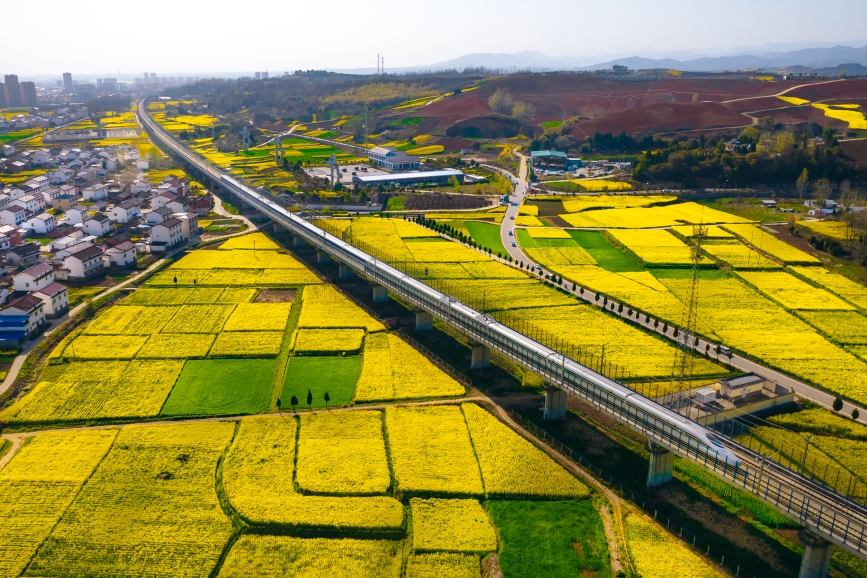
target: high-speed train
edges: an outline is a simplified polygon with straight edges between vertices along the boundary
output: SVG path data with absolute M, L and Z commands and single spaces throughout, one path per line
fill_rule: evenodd
M 607 393 L 607 397 L 619 400 L 621 409 L 627 407 L 627 413 L 640 411 L 652 416 L 672 429 L 688 434 L 707 447 L 699 448 L 693 441 L 685 450 L 691 455 L 708 455 L 733 468 L 740 464 L 740 460 L 711 432 L 702 426 L 652 401 L 606 377 L 579 364 L 557 352 L 514 330 L 387 264 L 286 210 L 266 197 L 228 176 L 222 175 L 221 179 L 227 187 L 267 214 L 290 226 L 293 233 L 300 235 L 313 245 L 328 249 L 338 260 L 368 274 L 373 273 L 381 283 L 398 286 L 428 304 L 435 314 L 463 326 L 464 330 L 481 329 L 474 337 L 488 341 L 491 333 L 498 335 L 497 346 L 519 362 L 533 361 L 544 367 L 552 368 L 552 372 L 562 374 L 564 389 L 571 390 L 567 382 L 584 381 Z
M 741 461 L 709 430 L 518 332 L 498 322 L 490 317 L 404 273 L 288 211 L 264 195 L 226 175 L 195 154 L 174 142 L 144 113 L 145 121 L 156 135 L 163 133 L 167 145 L 181 153 L 191 164 L 218 180 L 224 187 L 240 197 L 264 214 L 278 221 L 312 245 L 326 249 L 340 261 L 417 301 L 432 313 L 460 327 L 465 332 L 495 348 L 518 362 L 544 374 L 555 384 L 559 381 L 563 389 L 583 398 L 642 431 L 651 440 L 677 449 L 695 459 L 708 458 L 736 469 Z M 678 433 L 676 441 L 672 432 Z

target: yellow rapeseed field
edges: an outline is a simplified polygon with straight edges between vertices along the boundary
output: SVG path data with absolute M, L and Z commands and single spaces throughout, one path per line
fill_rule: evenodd
M 20 576 L 39 546 L 47 536 L 78 492 L 81 486 L 106 454 L 115 438 L 117 430 L 95 430 L 39 434 L 20 450 L 0 472 L 0 533 L 0 576 Z
M 33 559 L 26 573 L 35 576 L 68 575 L 114 575 L 183 576 L 182 568 L 206 574 L 214 568 L 233 531 L 231 522 L 222 511 L 216 493 L 217 461 L 232 438 L 235 425 L 229 422 L 204 423 L 139 426 L 127 426 L 120 431 L 112 448 L 62 517 Z
M 720 226 L 711 225 L 704 227 L 705 231 L 704 236 L 707 238 L 733 238 L 734 235 Z M 675 226 L 670 229 L 686 237 L 694 237 L 696 231 L 694 225 L 686 225 L 682 226 Z
M 544 227 L 542 228 L 529 228 L 527 231 L 530 237 L 536 239 L 572 239 L 568 232 L 562 229 L 550 227 Z
M 867 318 L 856 311 L 802 311 L 797 314 L 808 323 L 829 337 L 834 342 L 845 344 L 867 344 Z
M 853 281 L 842 275 L 817 267 L 791 267 L 794 272 L 807 278 L 819 285 L 838 295 L 844 299 L 862 309 L 867 309 L 867 287 L 859 283 Z
M 778 269 L 782 267 L 774 261 L 767 258 L 757 251 L 739 242 L 726 242 L 719 244 L 703 244 L 702 248 L 705 252 L 736 269 Z
M 384 220 L 380 219 L 385 223 L 390 223 L 393 225 L 396 232 L 402 239 L 411 238 L 431 238 L 440 237 L 437 232 L 409 221 L 398 219 L 388 219 Z
M 279 354 L 284 335 L 283 331 L 246 331 L 242 332 L 223 332 L 218 334 L 210 351 L 210 357 L 235 357 L 239 356 L 252 357 L 271 357 Z
M 219 333 L 232 313 L 236 306 L 232 305 L 182 305 L 172 318 L 163 328 L 163 333 Z
M 233 546 L 220 569 L 219 578 L 282 578 L 287 576 L 310 578 L 358 578 L 362 577 L 401 578 L 402 557 L 402 542 L 379 540 L 300 538 L 284 536 L 243 535 Z
M 384 331 L 383 325 L 340 293 L 333 287 L 325 285 L 317 285 L 306 288 L 303 295 L 303 303 L 297 327 L 304 328 L 363 328 L 370 332 Z
M 427 407 L 387 408 L 385 412 L 386 427 L 393 472 L 398 490 L 410 494 L 415 492 L 444 495 L 481 496 L 484 492 L 478 465 L 460 407 L 448 406 Z
M 144 336 L 119 336 L 115 335 L 105 336 L 99 336 L 81 335 L 73 340 L 63 351 L 63 357 L 68 359 L 87 360 L 133 359 L 148 338 Z
M 730 231 L 761 251 L 788 264 L 819 264 L 820 260 L 813 256 L 806 253 L 779 239 L 771 233 L 751 224 L 732 224 L 724 226 L 726 230 Z
M 150 336 L 144 346 L 137 352 L 136 359 L 179 359 L 202 358 L 206 357 L 216 337 L 214 334 L 177 334 L 163 333 Z
M 288 303 L 242 303 L 237 306 L 224 326 L 222 331 L 284 331 L 288 321 L 292 304 Z
M 581 265 L 596 265 L 596 261 L 587 251 L 580 247 L 545 247 L 541 248 L 534 248 L 526 250 L 529 257 L 546 267 Z
M 691 251 L 689 246 L 673 235 L 669 231 L 656 229 L 650 230 L 627 230 L 609 230 L 608 234 L 634 254 L 644 263 L 650 265 L 692 265 Z M 708 259 L 703 257 L 701 263 L 712 263 Z
M 595 194 L 591 195 L 563 196 L 561 202 L 568 213 L 575 213 L 590 209 L 619 209 L 643 207 L 676 201 L 678 197 L 666 195 L 617 195 Z
M 840 311 L 853 310 L 855 308 L 828 292 L 810 285 L 787 272 L 754 272 L 740 271 L 739 276 L 765 294 L 782 304 L 786 309 L 805 310 L 835 310 Z
M 813 103 L 812 106 L 823 111 L 825 116 L 846 122 L 851 130 L 862 130 L 867 129 L 867 119 L 865 119 L 864 113 L 852 109 L 852 105 L 829 105 L 817 103 Z
M 350 353 L 359 351 L 365 334 L 363 329 L 300 329 L 297 333 L 294 346 L 295 352 L 301 354 L 332 353 Z
M 407 560 L 406 578 L 478 578 L 480 571 L 479 555 L 454 553 L 428 553 L 409 556 Z
M 391 480 L 383 433 L 382 413 L 378 411 L 354 411 L 350 412 L 310 414 L 301 416 L 296 471 L 296 480 L 301 490 L 317 494 L 354 495 L 384 495 L 390 486 Z
M 574 227 L 610 229 L 633 229 L 667 227 L 685 224 L 699 224 L 740 223 L 751 222 L 746 219 L 727 213 L 699 205 L 693 202 L 687 202 L 671 205 L 646 208 L 606 209 L 561 215 L 562 219 Z
M 414 261 L 423 263 L 430 262 L 452 262 L 461 263 L 473 261 L 486 261 L 487 257 L 475 251 L 456 243 L 444 240 L 440 241 L 414 241 L 410 240 L 404 244 L 408 252 L 408 261 Z
M 100 362 L 85 362 L 69 364 L 67 371 L 53 381 L 41 381 L 34 389 L 2 413 L 3 420 L 12 423 L 50 423 L 60 421 L 117 418 L 144 418 L 157 416 L 183 367 L 183 361 L 161 361 Z M 119 374 L 113 374 L 111 364 L 121 368 Z
M 851 239 L 856 232 L 843 221 L 822 221 L 798 221 L 797 225 L 805 227 L 816 233 L 836 239 L 846 241 Z
M 265 234 L 260 232 L 255 232 L 250 234 L 231 238 L 220 245 L 219 250 L 251 249 L 254 250 L 278 250 L 282 248 Z
M 462 407 L 481 470 L 487 497 L 502 496 L 526 496 L 552 498 L 578 498 L 589 496 L 589 488 L 575 478 L 548 456 L 476 404 L 463 404 Z
M 414 552 L 434 552 L 439 551 L 452 552 L 483 553 L 497 551 L 497 534 L 485 510 L 477 500 L 467 499 L 422 499 L 412 498 L 410 504 L 412 513 L 413 531 L 412 547 Z
M 777 98 L 786 102 L 790 104 L 797 105 L 801 105 L 808 104 L 811 102 L 808 100 L 796 97 L 784 96 L 778 96 Z
M 84 333 L 90 335 L 148 335 L 160 332 L 178 311 L 179 307 L 164 306 L 152 307 L 118 305 L 105 310 L 85 329 Z
M 297 418 L 293 417 L 273 416 L 257 416 L 241 420 L 241 425 L 224 465 L 223 478 L 226 494 L 233 506 L 243 518 L 254 524 L 277 525 L 305 528 L 325 528 L 351 530 L 400 530 L 404 524 L 404 510 L 402 504 L 393 498 L 385 496 L 357 497 L 306 496 L 297 493 L 293 482 L 296 453 Z
M 664 530 L 634 513 L 629 513 L 626 518 L 627 541 L 629 552 L 637 573 L 644 578 L 667 578 L 673 576 L 688 576 L 692 578 L 723 578 L 723 575 L 710 566 L 698 555 L 690 550 L 675 538 L 666 534 Z
M 356 387 L 355 400 L 359 402 L 366 402 L 460 396 L 466 393 L 465 388 L 433 364 L 424 356 L 396 335 L 381 333 L 367 335 L 364 349 L 362 370 Z

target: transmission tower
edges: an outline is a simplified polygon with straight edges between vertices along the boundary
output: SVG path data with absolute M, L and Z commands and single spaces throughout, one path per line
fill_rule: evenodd
M 692 378 L 694 366 L 694 357 L 691 351 L 696 339 L 698 299 L 699 273 L 702 256 L 701 246 L 708 233 L 708 227 L 702 224 L 693 225 L 692 243 L 690 248 L 692 267 L 691 275 L 687 289 L 680 325 L 681 331 L 677 338 L 677 343 L 672 371 L 672 393 L 670 397 L 670 404 L 675 411 L 679 411 L 683 405 L 689 403 L 689 399 L 684 394 L 689 388 L 689 382 Z
M 280 135 L 278 135 L 275 141 L 275 153 L 276 165 L 281 166 L 284 159 L 284 152 Z
M 243 141 L 244 151 L 246 153 L 248 152 L 250 141 L 251 143 L 251 136 L 245 125 L 242 129 L 241 133 L 240 133 Z

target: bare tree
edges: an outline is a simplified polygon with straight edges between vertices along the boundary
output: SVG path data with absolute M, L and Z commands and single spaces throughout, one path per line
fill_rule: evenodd
M 814 194 L 816 201 L 816 208 L 822 209 L 825 208 L 825 201 L 830 198 L 833 186 L 829 179 L 823 178 L 814 182 L 813 186 Z
M 803 198 L 809 187 L 809 176 L 808 171 L 805 167 L 796 182 L 796 186 L 799 193 L 799 198 Z
M 852 188 L 849 180 L 845 180 L 840 183 L 839 188 L 839 194 L 840 204 L 844 206 L 845 208 L 849 208 L 853 203 L 852 196 L 854 192 Z

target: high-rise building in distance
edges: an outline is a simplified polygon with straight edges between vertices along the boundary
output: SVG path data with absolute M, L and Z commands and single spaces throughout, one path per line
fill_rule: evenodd
M 71 73 L 66 72 L 62 74 L 63 80 L 63 87 L 65 92 L 70 93 L 73 91 L 73 86 L 72 77 Z
M 22 104 L 29 105 L 36 105 L 37 101 L 36 90 L 34 82 L 25 81 L 20 83 L 20 95 Z
M 7 105 L 11 106 L 20 105 L 21 103 L 21 95 L 19 83 L 17 75 L 11 74 L 13 75 L 5 75 L 4 79 L 5 81 L 4 87 L 5 91 L 5 97 Z
M 0 83 L 0 106 L 5 106 L 6 104 L 5 89 L 5 85 L 2 83 Z

